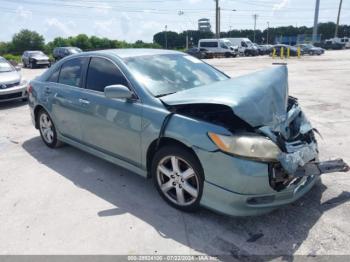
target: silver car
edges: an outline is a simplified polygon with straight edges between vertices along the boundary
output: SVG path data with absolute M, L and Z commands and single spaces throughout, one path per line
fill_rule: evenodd
M 26 89 L 27 83 L 21 76 L 19 72 L 20 68 L 16 68 L 9 63 L 6 59 L 0 56 L 0 102 L 15 100 L 19 99 L 26 100 L 28 95 Z

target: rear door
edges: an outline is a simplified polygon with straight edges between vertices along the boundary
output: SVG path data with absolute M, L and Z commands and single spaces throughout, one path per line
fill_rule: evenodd
M 86 113 L 83 117 L 82 126 L 83 138 L 84 142 L 94 148 L 135 165 L 140 164 L 141 154 L 141 139 L 142 105 L 140 100 L 110 99 L 105 97 L 104 92 L 104 88 L 109 85 L 121 84 L 131 89 L 130 84 L 116 64 L 111 60 L 101 57 L 92 57 L 87 71 L 86 82 L 86 91 L 83 98 L 86 102 Z
M 81 100 L 83 93 L 82 87 L 84 83 L 83 75 L 87 65 L 88 59 L 87 57 L 80 57 L 78 58 L 74 58 L 67 61 L 63 64 L 59 70 L 59 73 L 52 75 L 53 79 L 50 84 L 47 86 L 45 91 L 51 98 L 52 113 L 56 127 L 61 134 L 69 138 L 80 142 L 82 137 L 81 126 L 81 118 L 84 113 L 84 101 Z

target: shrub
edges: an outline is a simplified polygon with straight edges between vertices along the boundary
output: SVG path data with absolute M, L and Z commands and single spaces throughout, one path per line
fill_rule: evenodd
M 13 64 L 17 64 L 21 62 L 21 56 L 19 55 L 6 54 L 2 56 L 11 63 Z

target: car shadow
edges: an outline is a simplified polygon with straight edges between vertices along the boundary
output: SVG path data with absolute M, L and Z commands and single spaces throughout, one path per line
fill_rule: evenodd
M 122 168 L 107 162 L 70 146 L 65 146 L 56 150 L 52 150 L 45 146 L 38 136 L 24 142 L 22 146 L 26 151 L 40 163 L 45 165 L 60 175 L 73 182 L 75 186 L 82 188 L 109 202 L 116 207 L 106 210 L 96 210 L 96 216 L 101 217 L 122 215 L 126 213 L 132 214 L 153 227 L 161 237 L 174 240 L 199 252 L 211 255 L 219 255 L 222 260 L 238 260 L 249 261 L 263 259 L 251 255 L 265 255 L 264 260 L 279 257 L 288 260 L 292 260 L 292 256 L 308 236 L 310 230 L 320 218 L 324 212 L 350 200 L 350 192 L 344 192 L 337 197 L 321 203 L 322 194 L 327 188 L 320 180 L 311 191 L 298 201 L 286 207 L 277 210 L 269 214 L 256 217 L 247 217 L 235 218 L 222 215 L 203 209 L 196 213 L 184 213 L 168 206 L 159 196 L 154 187 L 151 180 L 147 180 Z M 314 251 L 310 251 L 310 255 L 314 256 Z

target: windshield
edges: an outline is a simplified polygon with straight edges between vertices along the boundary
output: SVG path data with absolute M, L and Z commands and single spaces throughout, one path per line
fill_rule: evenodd
M 33 51 L 29 52 L 30 57 L 31 56 L 36 55 L 44 55 L 44 53 L 40 51 Z
M 226 40 L 224 40 L 225 45 L 227 45 L 229 47 L 233 46 L 231 42 L 232 41 Z
M 9 72 L 14 71 L 14 69 L 10 63 L 4 59 L 0 59 L 0 73 L 3 72 Z
M 83 51 L 82 50 L 78 48 L 69 48 L 70 53 L 73 54 L 79 53 Z
M 188 55 L 176 54 L 167 54 L 165 55 L 155 55 L 132 57 L 128 57 L 123 59 L 127 66 L 138 82 L 144 85 L 154 96 L 158 97 L 184 90 L 193 88 L 228 79 L 227 76 L 200 60 Z
M 253 46 L 253 43 L 250 41 L 245 41 L 246 45 L 249 47 Z

